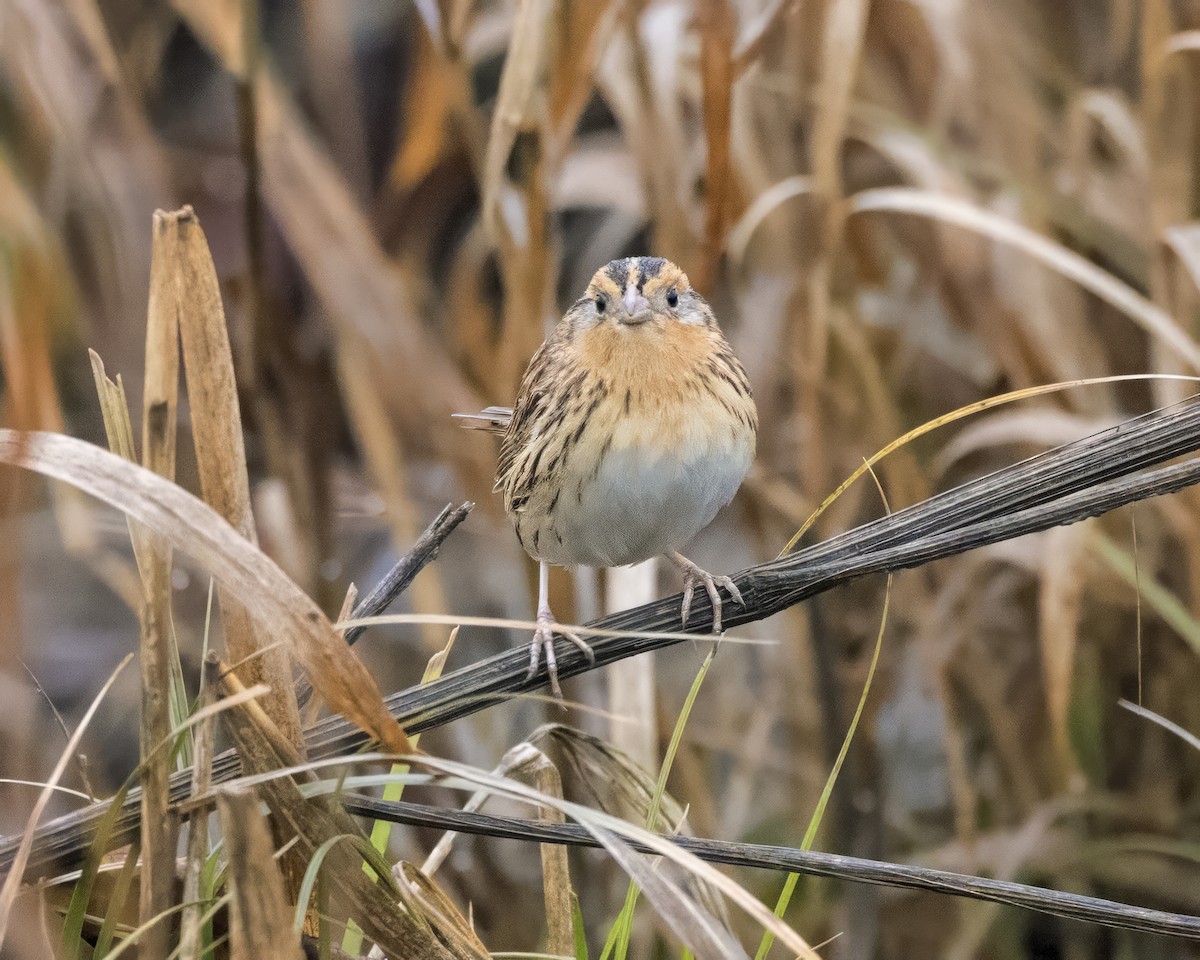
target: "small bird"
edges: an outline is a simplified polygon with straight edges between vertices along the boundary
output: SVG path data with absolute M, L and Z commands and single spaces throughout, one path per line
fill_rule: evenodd
M 548 587 L 549 565 L 610 567 L 635 563 L 662 554 L 684 575 L 683 621 L 686 626 L 696 585 L 703 586 L 713 606 L 713 633 L 721 633 L 722 585 L 737 603 L 745 603 L 730 577 L 710 575 L 678 552 L 734 497 L 754 458 L 758 417 L 746 373 L 720 330 L 711 308 L 677 265 L 660 258 L 636 257 L 612 261 L 594 275 L 584 296 L 574 303 L 533 357 L 523 377 L 514 408 L 490 407 L 478 414 L 458 415 L 467 427 L 490 431 L 502 437 L 495 485 L 523 548 L 540 564 L 537 624 L 531 647 L 529 676 L 535 673 L 544 649 L 552 690 L 560 698 Z M 564 631 L 564 636 L 591 658 L 591 649 L 579 636 Z

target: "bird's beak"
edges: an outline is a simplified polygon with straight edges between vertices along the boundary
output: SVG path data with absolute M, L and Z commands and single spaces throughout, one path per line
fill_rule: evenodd
M 651 313 L 650 304 L 634 284 L 630 284 L 626 289 L 623 301 L 626 314 L 624 321 L 629 324 L 639 324 L 650 319 Z

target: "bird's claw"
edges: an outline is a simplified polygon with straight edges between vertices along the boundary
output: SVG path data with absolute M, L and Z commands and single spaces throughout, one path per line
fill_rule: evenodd
M 691 605 L 695 589 L 698 584 L 703 586 L 710 600 L 713 612 L 712 633 L 722 633 L 722 614 L 723 602 L 717 585 L 725 587 L 731 598 L 741 606 L 745 606 L 745 602 L 739 589 L 729 576 L 713 576 L 685 558 L 680 557 L 677 562 L 683 572 L 684 580 L 683 602 L 681 612 L 681 622 L 686 628 L 689 618 Z
M 534 636 L 530 646 L 530 666 L 525 679 L 530 680 L 536 675 L 544 650 L 547 670 L 552 692 L 561 705 L 563 697 L 558 675 L 557 660 L 554 643 L 555 636 L 553 615 L 548 610 L 539 612 Z M 559 634 L 575 645 L 588 659 L 590 663 L 595 664 L 595 654 L 590 645 L 575 633 L 560 629 Z

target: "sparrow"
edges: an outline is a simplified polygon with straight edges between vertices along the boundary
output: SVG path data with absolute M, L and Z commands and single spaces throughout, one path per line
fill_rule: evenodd
M 678 552 L 734 497 L 754 458 L 758 417 L 747 375 L 719 327 L 711 308 L 676 264 L 653 256 L 614 260 L 595 273 L 585 293 L 568 310 L 528 364 L 513 408 L 490 407 L 477 414 L 459 414 L 465 427 L 493 432 L 502 437 L 495 483 L 522 547 L 540 564 L 537 625 L 531 645 L 529 677 L 535 674 L 544 650 L 552 691 L 561 700 L 548 586 L 550 566 L 621 567 L 661 554 L 679 568 L 685 581 L 681 617 L 686 627 L 695 588 L 702 585 L 712 605 L 712 632 L 721 633 L 722 586 L 736 603 L 745 603 L 731 578 L 711 575 Z M 593 660 L 592 650 L 581 637 L 560 628 L 560 633 Z

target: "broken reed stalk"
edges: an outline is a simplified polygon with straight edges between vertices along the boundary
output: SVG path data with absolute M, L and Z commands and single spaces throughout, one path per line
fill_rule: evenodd
M 840 584 L 868 574 L 906 569 L 992 543 L 1078 521 L 1136 501 L 1182 489 L 1200 481 L 1200 458 L 1140 473 L 1135 472 L 1200 448 L 1200 403 L 1190 401 L 1139 417 L 966 483 L 907 508 L 734 576 L 747 605 L 728 607 L 726 621 L 732 627 L 762 619 Z M 506 651 L 423 685 L 398 692 L 385 699 L 389 710 L 410 733 L 431 729 L 546 684 L 545 670 L 527 680 L 528 656 L 524 647 Z M 675 596 L 594 621 L 590 626 L 628 632 L 618 637 L 594 637 L 595 667 L 682 641 L 640 636 L 638 632 L 679 632 L 680 596 Z M 44 825 L 38 831 L 27 874 L 31 877 L 76 867 L 88 850 L 108 803 L 99 803 Z M 333 716 L 307 730 L 306 745 L 310 758 L 348 754 L 368 743 L 368 737 L 343 718 Z M 137 796 L 131 794 L 108 840 L 109 850 L 127 842 L 137 826 Z M 594 668 L 571 644 L 560 644 L 559 672 L 565 678 Z M 240 774 L 238 757 L 227 752 L 214 761 L 213 783 L 224 782 Z M 712 613 L 700 597 L 689 627 L 702 634 Z M 191 794 L 187 774 L 172 778 L 172 800 L 183 801 Z M 0 871 L 10 866 L 16 841 L 0 843 Z

